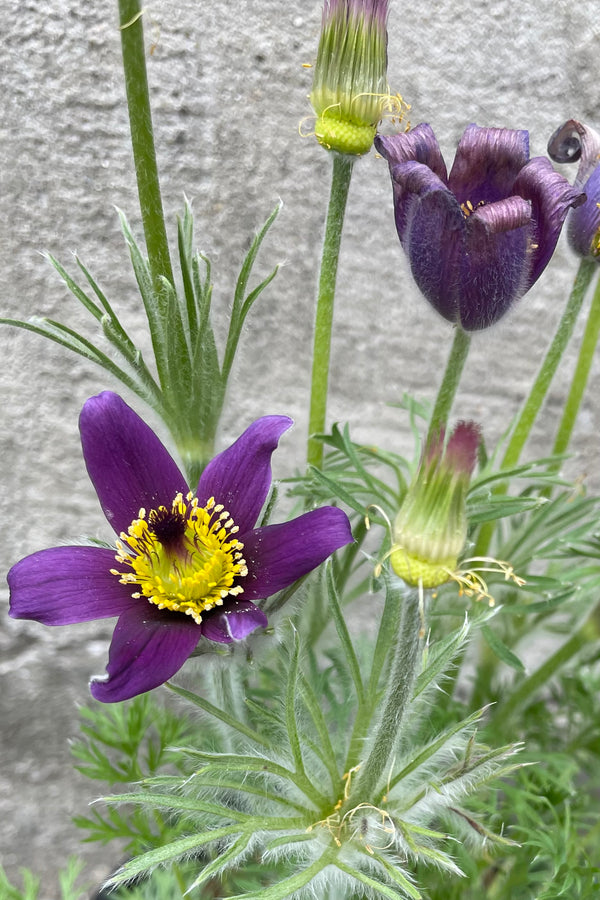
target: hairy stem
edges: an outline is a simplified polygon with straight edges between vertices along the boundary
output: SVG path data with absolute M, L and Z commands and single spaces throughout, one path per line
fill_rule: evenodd
M 333 154 L 333 165 L 331 189 L 325 232 L 318 290 L 314 337 L 309 421 L 309 434 L 307 458 L 309 464 L 321 469 L 323 460 L 323 446 L 313 435 L 325 430 L 335 287 L 344 217 L 354 159 L 343 155 Z
M 383 702 L 383 707 L 376 731 L 371 743 L 371 750 L 367 759 L 362 765 L 350 793 L 350 804 L 354 804 L 356 798 L 367 803 L 374 797 L 384 775 L 389 768 L 391 758 L 396 748 L 404 714 L 411 697 L 415 680 L 418 661 L 420 623 L 419 594 L 418 589 L 406 589 L 403 598 L 399 628 L 389 680 L 389 686 Z
M 574 375 L 569 393 L 566 401 L 553 450 L 556 455 L 563 453 L 567 450 L 573 429 L 587 384 L 600 332 L 600 278 L 596 285 Z
M 146 68 L 142 12 L 140 0 L 119 0 L 119 15 L 125 83 L 135 170 L 147 252 L 155 289 L 159 290 L 161 277 L 166 277 L 173 285 L 173 276 L 166 233 L 157 166 Z
M 438 435 L 441 428 L 445 427 L 451 410 L 470 346 L 470 336 L 460 326 L 456 326 L 454 338 L 444 374 L 438 393 L 431 420 L 428 435 L 428 443 Z
M 568 302 L 551 345 L 548 351 L 526 402 L 522 410 L 505 453 L 502 468 L 510 468 L 517 464 L 521 453 L 547 393 L 549 387 L 571 336 L 587 290 L 595 270 L 595 264 L 592 260 L 582 259 Z
M 594 274 L 596 264 L 592 260 L 583 259 L 580 264 L 568 302 L 555 335 L 525 404 L 515 426 L 502 462 L 502 469 L 509 469 L 517 465 L 522 451 L 545 398 L 551 382 L 570 339 L 587 290 Z M 487 555 L 495 529 L 495 522 L 490 522 L 483 525 L 480 531 L 474 555 L 483 556 Z M 501 484 L 495 491 L 496 495 L 506 493 L 509 486 Z

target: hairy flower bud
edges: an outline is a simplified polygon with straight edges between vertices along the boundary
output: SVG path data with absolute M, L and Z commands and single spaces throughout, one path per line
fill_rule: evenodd
M 390 97 L 387 82 L 387 26 L 388 0 L 324 0 L 322 27 L 310 101 L 316 114 L 315 137 L 327 149 L 350 155 L 362 155 L 372 147 L 378 123 L 385 107 L 400 107 L 401 101 Z
M 448 581 L 457 564 L 465 545 L 467 534 L 466 497 L 476 460 L 480 437 L 479 427 L 474 422 L 458 422 L 445 447 L 443 431 L 429 444 L 393 525 L 393 543 L 390 560 L 393 569 L 408 585 L 434 588 Z

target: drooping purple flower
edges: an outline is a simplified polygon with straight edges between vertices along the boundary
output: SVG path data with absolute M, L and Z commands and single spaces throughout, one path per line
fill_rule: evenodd
M 396 227 L 403 247 L 408 256 L 414 278 L 423 294 L 441 315 L 469 332 L 491 326 L 533 285 L 550 260 L 569 208 L 583 202 L 583 195 L 554 170 L 546 158 L 529 159 L 529 132 L 469 125 L 463 134 L 449 176 L 432 128 L 424 123 L 407 133 L 375 138 L 376 148 L 388 160 L 393 186 Z
M 16 564 L 7 575 L 11 594 L 10 616 L 54 626 L 118 616 L 111 644 L 106 677 L 92 680 L 91 693 L 104 703 L 123 700 L 157 687 L 175 674 L 195 648 L 201 636 L 223 643 L 241 639 L 268 622 L 264 613 L 255 603 L 285 588 L 323 562 L 332 552 L 353 541 L 346 513 L 334 507 L 322 507 L 283 524 L 254 527 L 271 486 L 271 455 L 292 420 L 281 415 L 257 419 L 234 444 L 213 459 L 206 468 L 193 495 L 178 467 L 156 435 L 118 395 L 107 391 L 85 402 L 79 421 L 84 459 L 106 517 L 118 536 L 115 549 L 92 546 L 67 546 L 37 552 Z
M 600 134 L 582 123 L 571 119 L 564 123 L 552 136 L 548 144 L 548 153 L 555 162 L 566 163 L 579 161 L 579 167 L 574 183 L 574 188 L 585 191 L 587 200 L 569 214 L 567 230 L 569 242 L 575 252 L 584 257 L 591 257 L 600 263 Z

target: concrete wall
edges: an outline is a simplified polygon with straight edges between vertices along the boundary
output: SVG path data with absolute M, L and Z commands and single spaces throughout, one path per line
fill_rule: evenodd
M 221 326 L 247 241 L 281 197 L 285 206 L 264 248 L 260 273 L 282 261 L 286 264 L 252 316 L 235 374 L 223 427 L 223 443 L 262 413 L 285 412 L 298 420 L 280 455 L 279 475 L 303 462 L 314 293 L 330 166 L 327 154 L 312 140 L 299 137 L 298 122 L 309 113 L 310 71 L 301 65 L 314 59 L 320 25 L 321 1 L 250 0 L 199 2 L 160 0 L 146 7 L 148 62 L 164 202 L 171 231 L 184 193 L 195 202 L 198 247 L 213 259 L 217 323 Z M 73 250 L 87 263 L 135 336 L 147 347 L 142 317 L 113 206 L 122 208 L 139 234 L 140 229 L 121 74 L 116 4 L 47 0 L 0 1 L 2 27 L 0 153 L 2 220 L 0 235 L 0 314 L 24 318 L 39 312 L 85 330 L 90 323 L 38 251 L 48 250 L 70 265 Z M 411 122 L 430 121 L 449 160 L 467 123 L 530 129 L 532 155 L 543 154 L 549 134 L 569 116 L 600 125 L 597 1 L 538 3 L 531 0 L 438 0 L 417 4 L 391 0 L 389 84 L 412 104 Z M 387 406 L 406 391 L 433 400 L 450 344 L 451 328 L 426 305 L 413 285 L 395 233 L 386 163 L 371 155 L 357 164 L 349 202 L 337 300 L 330 419 L 350 420 L 355 438 L 410 450 L 403 414 Z M 77 849 L 77 833 L 68 824 L 68 814 L 82 811 L 95 788 L 72 780 L 67 740 L 76 730 L 76 703 L 87 699 L 86 676 L 103 669 L 109 624 L 55 630 L 3 620 L 2 641 L 2 796 L 10 796 L 2 816 L 1 858 L 12 874 L 21 863 L 36 864 L 52 897 L 57 845 L 65 856 Z M 24 554 L 86 534 L 109 536 L 80 457 L 76 417 L 85 398 L 113 384 L 103 372 L 35 336 L 9 329 L 0 331 L 1 462 L 2 573 Z M 455 414 L 479 419 L 490 442 L 506 429 L 532 381 L 561 312 L 577 265 L 563 238 L 548 273 L 493 331 L 475 336 Z M 573 446 L 578 455 L 570 470 L 598 480 L 599 372 L 596 366 Z M 543 452 L 543 439 L 552 437 L 574 357 L 571 352 L 555 382 L 530 453 Z M 116 851 L 86 851 L 101 869 Z

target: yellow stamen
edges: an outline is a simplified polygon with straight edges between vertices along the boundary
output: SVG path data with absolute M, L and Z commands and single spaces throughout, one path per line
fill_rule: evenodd
M 114 569 L 109 570 L 124 584 L 140 587 L 132 597 L 145 597 L 160 609 L 166 609 L 189 615 L 199 624 L 202 620 L 202 613 L 222 604 L 228 596 L 235 597 L 244 591 L 238 581 L 249 573 L 242 552 L 243 544 L 233 536 L 239 530 L 228 512 L 211 497 L 204 507 L 199 507 L 197 499 L 189 492 L 185 498 L 178 492 L 169 510 L 164 505 L 147 513 L 143 507 L 126 532 L 122 532 L 116 544 L 117 552 L 115 559 L 119 564 L 128 566 L 128 570 Z

